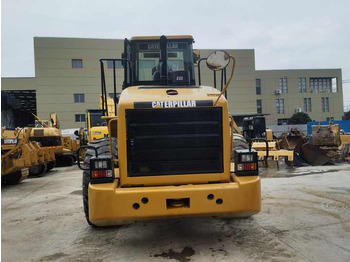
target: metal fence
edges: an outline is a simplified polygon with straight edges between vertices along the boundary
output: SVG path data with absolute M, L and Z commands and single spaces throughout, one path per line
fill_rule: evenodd
M 286 133 L 290 131 L 291 128 L 296 128 L 302 132 L 305 133 L 307 133 L 307 125 L 305 124 L 301 125 L 268 125 L 267 128 L 270 128 L 273 132 L 273 134 L 277 137 L 279 137 L 282 133 Z

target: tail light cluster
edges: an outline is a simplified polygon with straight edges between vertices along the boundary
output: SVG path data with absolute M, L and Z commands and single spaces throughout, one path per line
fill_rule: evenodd
M 254 149 L 248 150 L 250 149 L 241 149 L 239 150 L 235 150 L 234 153 L 235 173 L 239 176 L 256 176 L 259 174 L 258 167 L 258 157 L 257 153 Z
M 100 155 L 92 157 L 91 156 L 90 162 L 91 180 L 91 184 L 106 183 L 110 183 L 114 181 L 114 179 L 112 157 L 111 155 Z

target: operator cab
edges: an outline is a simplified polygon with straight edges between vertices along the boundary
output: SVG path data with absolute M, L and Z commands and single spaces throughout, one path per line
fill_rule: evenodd
M 129 67 L 129 77 L 124 85 L 125 87 L 133 85 L 155 85 L 186 86 L 195 85 L 193 58 L 193 40 L 192 36 L 164 36 L 160 37 L 133 37 L 130 41 L 126 39 L 125 42 L 127 53 L 125 58 L 132 63 L 126 65 L 134 69 L 132 71 Z
M 104 115 L 102 109 L 88 109 L 87 112 L 87 117 L 88 115 L 87 121 L 87 125 L 88 129 L 93 127 L 102 126 L 106 126 L 106 121 L 101 117 Z

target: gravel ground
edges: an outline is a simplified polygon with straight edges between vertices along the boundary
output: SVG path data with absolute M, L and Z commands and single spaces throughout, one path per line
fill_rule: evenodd
M 179 261 L 350 261 L 350 164 L 321 167 L 303 167 L 292 170 L 283 168 L 283 164 L 278 172 L 272 165 L 267 169 L 262 169 L 262 212 L 248 219 L 189 218 L 140 222 L 122 227 L 92 228 L 86 223 L 82 208 L 81 185 L 81 172 L 77 167 L 57 168 L 40 178 L 30 178 L 15 186 L 2 186 L 1 208 L 2 242 L 1 261 Z

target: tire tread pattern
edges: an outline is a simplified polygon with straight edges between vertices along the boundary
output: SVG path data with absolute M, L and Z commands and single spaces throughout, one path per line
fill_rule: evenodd
M 90 170 L 83 171 L 82 183 L 82 187 L 83 203 L 85 216 L 87 221 L 89 225 L 93 226 L 97 226 L 90 222 L 89 216 L 88 195 L 88 189 L 90 182 L 90 172 Z M 110 154 L 109 145 L 109 138 L 102 138 L 104 139 L 100 139 L 91 141 L 89 145 L 95 147 L 97 150 L 98 154 Z M 90 168 L 90 158 L 95 155 L 95 151 L 93 149 L 89 149 L 85 151 L 84 160 L 84 167 L 89 168 Z M 117 140 L 116 138 L 112 138 L 112 142 L 113 146 L 112 148 L 113 154 L 113 158 L 117 158 Z

